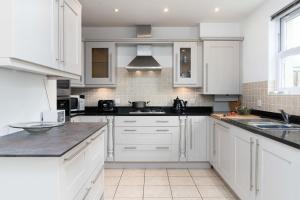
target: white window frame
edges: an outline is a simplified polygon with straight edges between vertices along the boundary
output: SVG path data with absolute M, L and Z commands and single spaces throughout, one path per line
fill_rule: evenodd
M 300 7 L 299 5 L 294 7 L 285 13 L 278 17 L 276 21 L 277 25 L 278 43 L 277 42 L 278 49 L 276 57 L 277 57 L 276 68 L 276 80 L 277 78 L 276 85 L 276 89 L 275 93 L 280 94 L 292 94 L 290 95 L 296 94 L 300 94 L 300 87 L 292 87 L 288 88 L 284 87 L 284 75 L 283 60 L 288 57 L 291 56 L 296 55 L 300 55 L 300 46 L 293 48 L 289 49 L 285 49 L 285 39 L 283 39 L 285 36 L 285 32 L 284 23 L 288 21 L 299 16 L 300 14 Z

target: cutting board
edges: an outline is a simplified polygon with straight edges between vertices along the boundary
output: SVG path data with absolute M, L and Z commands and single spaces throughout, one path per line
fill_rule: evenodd
M 228 116 L 224 116 L 224 113 L 215 113 L 211 115 L 213 117 L 217 119 L 222 119 L 226 118 L 231 119 L 256 119 L 261 117 L 254 115 L 240 115 Z

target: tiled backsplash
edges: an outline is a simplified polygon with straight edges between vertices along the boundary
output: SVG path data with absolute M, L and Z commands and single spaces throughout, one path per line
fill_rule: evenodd
M 283 109 L 290 114 L 296 115 L 300 115 L 300 96 L 292 95 L 269 95 L 268 92 L 268 87 L 272 87 L 272 85 L 268 84 L 268 81 L 264 81 L 262 82 L 255 82 L 247 83 L 243 84 L 242 93 L 243 94 L 242 99 L 243 105 L 246 105 L 247 107 L 265 111 L 275 112 L 279 112 L 278 109 Z M 259 100 L 261 100 L 262 106 L 257 106 L 257 104 Z
M 188 101 L 189 106 L 213 106 L 213 97 L 201 95 L 201 89 L 191 88 L 173 88 L 173 79 L 172 81 L 173 73 L 172 68 L 163 68 L 161 72 L 147 71 L 128 72 L 125 68 L 119 67 L 117 71 L 117 88 L 72 88 L 72 95 L 81 94 L 85 95 L 86 99 L 86 106 L 96 106 L 99 99 L 112 99 L 119 100 L 120 103 L 117 105 L 125 106 L 129 106 L 128 101 L 150 101 L 150 106 L 171 106 L 173 103 L 173 99 L 178 96 L 183 99 Z

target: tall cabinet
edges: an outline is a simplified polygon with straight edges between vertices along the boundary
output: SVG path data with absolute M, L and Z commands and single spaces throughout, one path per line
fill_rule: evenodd
M 173 70 L 174 76 L 174 87 L 200 87 L 201 84 L 199 78 L 200 80 L 200 68 L 198 65 L 198 46 L 197 42 L 175 42 L 174 45 L 174 72 Z
M 234 94 L 240 94 L 240 41 L 204 41 L 203 54 L 204 76 L 203 89 L 203 93 L 206 94 L 229 95 Z
M 86 54 L 85 77 L 85 82 L 86 86 L 99 86 L 114 87 L 116 83 L 116 50 L 115 43 L 107 42 L 86 42 L 86 49 L 85 54 Z

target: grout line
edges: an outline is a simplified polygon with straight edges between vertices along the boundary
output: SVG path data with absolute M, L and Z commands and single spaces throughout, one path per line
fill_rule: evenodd
M 174 199 L 171 185 L 170 180 L 169 173 L 168 172 L 168 168 L 166 168 L 167 176 L 169 184 L 169 186 L 171 194 L 171 199 L 173 200 Z
M 144 172 L 144 178 L 143 191 L 142 200 L 144 200 L 145 196 L 145 183 L 146 175 L 145 177 L 146 169 L 145 167 Z
M 115 199 L 115 196 L 119 187 L 120 183 L 121 180 L 123 175 L 124 169 L 122 169 L 122 174 L 121 172 L 120 178 L 117 185 L 116 189 L 113 196 L 113 199 Z
M 192 175 L 190 171 L 190 169 L 188 169 L 188 171 L 192 179 L 199 194 L 201 199 L 203 200 L 203 198 L 201 194 L 195 181 L 193 176 Z

